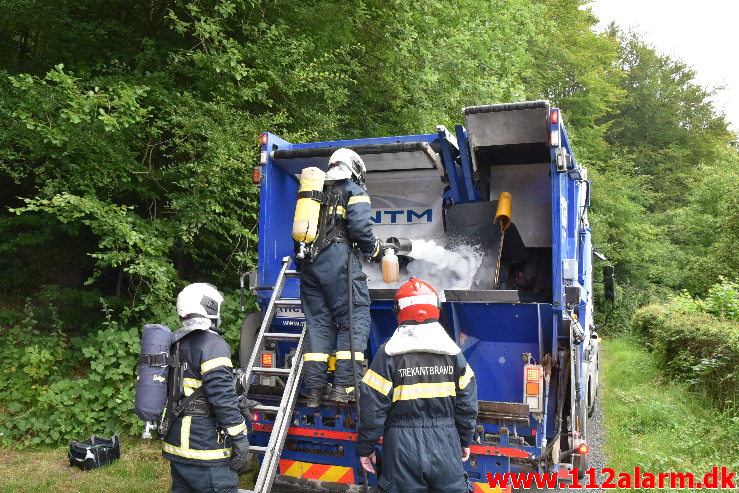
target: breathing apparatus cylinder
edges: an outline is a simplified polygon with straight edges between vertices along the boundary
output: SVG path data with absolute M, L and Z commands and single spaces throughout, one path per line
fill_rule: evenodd
M 303 244 L 310 244 L 315 240 L 318 234 L 318 228 L 322 194 L 325 178 L 325 172 L 316 167 L 308 167 L 303 170 L 301 174 L 300 185 L 294 218 L 292 234 L 294 240 Z
M 506 192 L 500 192 L 494 223 L 498 223 L 500 220 L 500 228 L 504 231 L 508 228 L 511 223 L 512 197 L 510 193 Z
M 144 326 L 141 338 L 141 352 L 139 360 L 139 376 L 136 383 L 135 403 L 134 412 L 141 419 L 148 422 L 157 422 L 161 417 L 166 405 L 169 355 L 172 336 L 171 330 L 167 326 L 158 324 L 149 324 Z M 147 430 L 152 428 L 147 426 Z

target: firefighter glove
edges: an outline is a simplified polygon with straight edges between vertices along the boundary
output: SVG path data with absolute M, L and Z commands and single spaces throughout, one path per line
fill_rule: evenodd
M 368 258 L 369 262 L 379 263 L 381 262 L 383 253 L 382 244 L 381 240 L 376 240 L 376 242 L 372 254 Z
M 251 413 L 250 408 L 260 405 L 260 402 L 248 398 L 243 394 L 238 397 L 239 401 L 238 406 L 242 416 L 247 420 L 247 424 L 251 419 Z
M 241 435 L 238 437 L 232 437 L 231 441 L 232 449 L 232 455 L 229 463 L 229 467 L 240 475 L 246 473 L 248 468 L 248 464 L 250 460 L 249 445 L 248 439 L 245 435 Z

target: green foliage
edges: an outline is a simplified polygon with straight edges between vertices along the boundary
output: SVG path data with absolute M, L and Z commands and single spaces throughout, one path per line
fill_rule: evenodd
M 739 295 L 739 284 L 724 280 L 719 284 L 711 288 L 710 293 L 705 299 L 695 299 L 686 291 L 672 298 L 667 305 L 649 305 L 637 310 L 632 321 L 634 330 L 655 354 L 659 363 L 671 376 L 687 382 L 710 397 L 721 407 L 735 408 L 739 403 L 739 321 L 737 314 Z
M 624 331 L 638 306 L 664 300 L 676 292 L 688 291 L 670 304 L 676 316 L 705 317 L 699 309 L 730 319 L 735 316 L 735 284 L 712 288 L 722 276 L 732 279 L 739 267 L 739 153 L 731 135 L 689 67 L 654 50 L 633 34 L 593 32 L 597 20 L 580 0 L 463 0 L 455 3 L 365 0 L 242 2 L 219 0 L 171 2 L 84 2 L 12 0 L 5 6 L 0 24 L 0 244 L 0 306 L 20 311 L 27 296 L 34 300 L 25 320 L 3 320 L 4 361 L 23 361 L 25 366 L 3 366 L 3 386 L 13 379 L 43 391 L 0 398 L 1 410 L 21 424 L 9 435 L 20 439 L 36 427 L 26 419 L 55 422 L 47 403 L 55 399 L 89 404 L 94 422 L 125 431 L 131 417 L 114 413 L 108 422 L 97 408 L 105 405 L 79 390 L 101 372 L 119 372 L 111 360 L 95 360 L 95 351 L 135 356 L 134 326 L 151 321 L 173 321 L 173 296 L 187 281 L 211 281 L 228 294 L 224 307 L 226 338 L 235 350 L 240 321 L 237 296 L 230 292 L 239 273 L 255 267 L 259 190 L 248 180 L 258 160 L 257 134 L 267 129 L 294 142 L 430 132 L 440 123 L 452 129 L 463 106 L 545 98 L 562 109 L 579 161 L 588 166 L 593 184 L 591 219 L 595 246 L 616 265 L 618 305 L 607 331 Z M 63 412 L 65 434 L 93 427 Z M 96 306 L 101 296 L 109 304 L 109 318 L 101 317 Z M 29 440 L 49 430 L 42 422 Z M 36 341 L 31 333 L 49 334 L 45 341 Z
M 43 329 L 36 320 L 33 309 L 28 305 L 24 316 L 2 330 L 0 338 L 0 443 L 19 443 L 23 445 L 54 444 L 92 434 L 132 433 L 139 425 L 132 413 L 139 341 L 139 331 L 135 329 L 124 329 L 111 319 L 105 322 L 102 329 L 84 336 L 70 337 L 63 331 L 58 319 L 50 329 Z

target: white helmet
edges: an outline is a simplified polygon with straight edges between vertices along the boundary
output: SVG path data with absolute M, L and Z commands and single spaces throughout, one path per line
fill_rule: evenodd
M 326 177 L 327 180 L 338 180 L 351 178 L 360 185 L 364 185 L 366 174 L 366 168 L 364 163 L 360 156 L 355 152 L 347 148 L 340 148 L 333 153 L 329 160 L 329 168 Z
M 217 289 L 213 285 L 206 283 L 194 283 L 185 287 L 178 295 L 176 305 L 178 316 L 182 318 L 196 314 L 214 320 L 218 320 L 220 316 L 220 306 L 224 299 Z

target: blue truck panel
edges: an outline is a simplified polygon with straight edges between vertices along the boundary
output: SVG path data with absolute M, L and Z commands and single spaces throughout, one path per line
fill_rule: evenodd
M 284 257 L 293 254 L 291 231 L 299 173 L 307 166 L 326 168 L 329 151 L 339 147 L 355 148 L 368 164 L 368 176 L 403 182 L 411 190 L 420 183 L 433 183 L 437 174 L 441 182 L 440 193 L 416 204 L 404 221 L 398 219 L 407 209 L 373 205 L 387 203 L 386 197 L 370 190 L 377 226 L 405 228 L 409 235 L 416 223 L 436 221 L 431 230 L 451 235 L 450 210 L 476 204 L 493 211 L 499 190 L 514 192 L 513 222 L 518 228 L 528 262 L 535 262 L 536 289 L 528 291 L 518 285 L 513 271 L 522 266 L 497 258 L 502 280 L 498 285 L 469 287 L 461 296 L 442 303 L 442 322 L 460 346 L 477 376 L 480 413 L 471 460 L 464 465 L 473 481 L 484 483 L 486 473 L 517 471 L 550 471 L 583 464 L 584 458 L 572 450 L 585 439 L 589 389 L 597 355 L 597 336 L 592 329 L 592 250 L 587 215 L 590 187 L 585 170 L 576 162 L 559 110 L 542 101 L 465 108 L 466 125 L 456 127 L 454 136 L 442 127 L 428 134 L 292 144 L 270 133 L 263 135 L 257 282 L 258 301 L 264 311 Z M 361 472 L 353 441 L 356 412 L 352 405 L 324 405 L 318 412 L 299 401 L 282 458 L 286 460 L 351 468 L 355 474 L 343 476 L 343 481 L 361 482 Z M 371 331 L 365 356 L 368 362 L 396 328 L 390 290 L 372 290 Z M 303 318 L 299 308 L 278 312 L 272 325 L 283 331 L 300 331 Z M 265 446 L 271 422 L 269 415 L 256 415 L 251 441 Z M 276 347 L 279 366 L 289 364 L 290 344 L 279 343 Z M 282 296 L 299 298 L 299 280 L 288 279 Z M 526 364 L 541 369 L 540 381 L 526 381 Z M 270 389 L 263 389 L 259 399 L 270 403 Z M 399 144 L 420 145 L 418 149 L 392 147 Z M 432 216 L 434 208 L 439 205 L 443 218 Z M 483 223 L 492 223 L 492 217 L 483 216 Z M 580 341 L 577 336 L 579 327 L 585 335 Z

